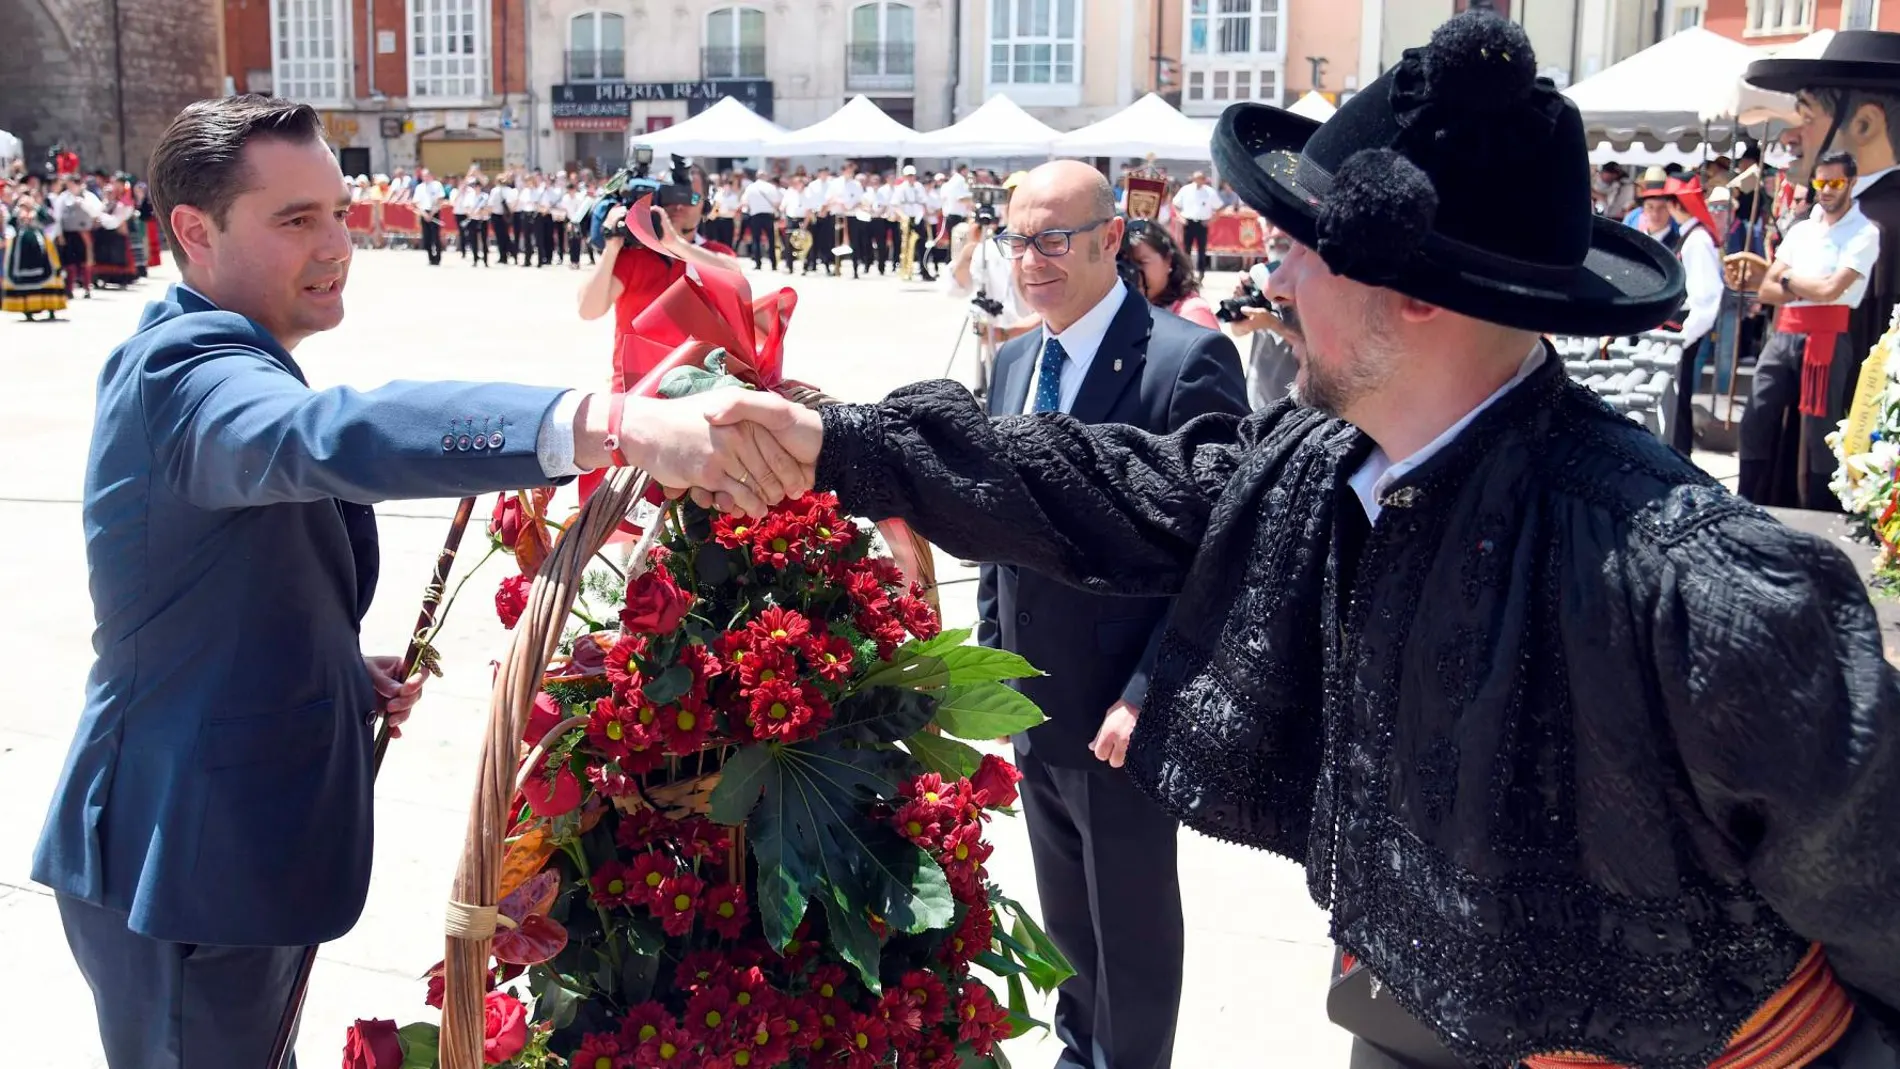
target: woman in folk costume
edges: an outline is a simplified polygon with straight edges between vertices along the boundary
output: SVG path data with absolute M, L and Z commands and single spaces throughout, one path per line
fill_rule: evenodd
M 1722 256 L 1717 243 L 1724 239 L 1706 205 L 1698 178 L 1669 178 L 1662 192 L 1676 235 L 1672 248 L 1685 270 L 1686 301 L 1676 322 L 1684 344 L 1677 375 L 1676 403 L 1668 421 L 1670 444 L 1687 457 L 1694 449 L 1693 399 L 1709 347 L 1708 338 L 1720 311 L 1724 291 Z
M 1900 683 L 1859 575 L 1837 547 L 1774 522 L 1569 378 L 1541 334 L 1626 335 L 1655 328 L 1683 303 L 1684 271 L 1667 249 L 1592 211 L 1584 125 L 1576 106 L 1538 71 L 1525 31 L 1485 11 L 1465 11 L 1318 124 L 1265 104 L 1233 104 L 1216 125 L 1212 157 L 1243 198 L 1296 243 L 1268 284 L 1294 339 L 1297 397 L 1244 417 L 1206 415 L 1167 437 L 1049 414 L 991 419 L 958 383 L 911 384 L 876 404 L 809 409 L 736 390 L 714 422 L 755 421 L 858 516 L 903 518 L 949 554 L 1025 567 L 1104 594 L 1176 596 L 1127 759 L 1134 779 L 1191 828 L 1297 861 L 1337 943 L 1378 982 L 1373 1000 L 1437 1047 L 1405 1061 L 1426 1066 L 1894 1069 L 1885 1031 L 1900 1023 Z
M 138 280 L 145 251 L 133 244 L 136 228 L 136 210 L 126 199 L 123 183 L 115 177 L 109 180 L 101 196 L 102 207 L 96 228 L 92 231 L 93 247 L 92 275 L 95 283 L 127 287 Z
M 146 182 L 136 182 L 134 194 L 138 215 L 145 230 L 146 268 L 159 267 L 162 262 L 160 228 L 155 221 L 155 212 Z
M 13 211 L 14 236 L 6 251 L 3 273 L 0 277 L 0 312 L 21 314 L 29 321 L 43 312 L 50 321 L 67 307 L 67 286 L 55 244 L 47 239 L 46 231 L 54 222 L 51 210 L 29 195 L 20 197 Z

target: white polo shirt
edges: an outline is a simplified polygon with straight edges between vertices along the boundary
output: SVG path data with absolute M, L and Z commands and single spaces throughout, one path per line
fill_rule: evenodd
M 1858 272 L 1858 277 L 1834 303 L 1856 309 L 1864 297 L 1873 268 L 1880 255 L 1879 227 L 1854 203 L 1838 222 L 1829 224 L 1820 209 L 1791 228 L 1777 251 L 1777 262 L 1788 262 L 1792 275 L 1810 278 L 1826 278 L 1845 266 Z M 1788 306 L 1812 305 L 1818 302 L 1794 300 Z
M 1185 221 L 1206 222 L 1223 206 L 1218 189 L 1211 184 L 1198 186 L 1190 183 L 1179 190 L 1171 203 Z

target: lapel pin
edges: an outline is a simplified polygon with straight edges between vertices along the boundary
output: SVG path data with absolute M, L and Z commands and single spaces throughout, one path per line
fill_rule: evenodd
M 1119 373 L 1122 369 L 1123 361 L 1118 358 L 1113 363 L 1112 370 Z

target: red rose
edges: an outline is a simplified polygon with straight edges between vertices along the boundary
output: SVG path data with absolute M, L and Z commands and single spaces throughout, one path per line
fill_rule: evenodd
M 487 530 L 489 537 L 505 551 L 512 552 L 520 536 L 524 523 L 529 522 L 521 503 L 519 493 L 507 492 L 498 496 Z
M 395 1022 L 391 1020 L 358 1020 L 347 1030 L 342 1069 L 401 1069 L 404 1057 Z
M 570 768 L 563 763 L 551 782 L 545 773 L 529 777 L 523 784 L 522 793 L 537 815 L 546 818 L 558 817 L 572 811 L 579 806 L 582 800 L 582 790 L 578 780 Z
M 984 754 L 979 767 L 969 780 L 978 804 L 985 808 L 1003 808 L 1014 804 L 1018 797 L 1017 785 L 1023 774 L 1010 762 L 992 754 Z
M 527 607 L 529 594 L 532 584 L 530 579 L 523 575 L 514 575 L 503 579 L 496 593 L 496 607 L 499 618 L 506 628 L 513 629 Z
M 625 604 L 620 616 L 623 627 L 632 632 L 662 635 L 671 633 L 686 616 L 693 602 L 693 596 L 682 590 L 664 568 L 655 567 L 629 583 Z
M 487 994 L 485 1002 L 485 1016 L 484 1063 L 491 1065 L 502 1063 L 513 1057 L 525 1047 L 527 1040 L 526 1008 L 520 1000 L 504 992 L 492 991 Z
M 536 693 L 524 732 L 523 741 L 531 746 L 537 745 L 566 718 L 565 710 L 553 696 L 545 692 Z

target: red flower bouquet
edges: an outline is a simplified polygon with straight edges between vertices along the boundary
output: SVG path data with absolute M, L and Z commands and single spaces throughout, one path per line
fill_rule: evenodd
M 942 632 L 935 609 L 829 494 L 785 503 L 757 521 L 676 505 L 666 512 L 660 543 L 631 579 L 589 572 L 574 630 L 529 717 L 513 829 L 504 858 L 484 1057 L 492 1064 L 538 1069 L 770 1069 L 781 1066 L 947 1069 L 1004 1064 L 996 1042 L 1028 1027 L 1026 985 L 1050 991 L 1069 974 L 1068 965 L 1022 908 L 988 881 L 985 822 L 1016 801 L 1017 770 L 966 745 L 1032 727 L 1042 714 L 1004 681 L 1035 673 L 1018 655 L 966 645 L 968 631 Z M 519 555 L 545 556 L 537 503 L 519 498 L 495 516 L 495 539 Z M 405 1028 L 403 1067 L 434 1066 L 433 1025 Z M 525 586 L 499 603 L 505 618 L 526 602 Z M 1008 996 L 1001 1001 L 973 966 L 996 976 Z

